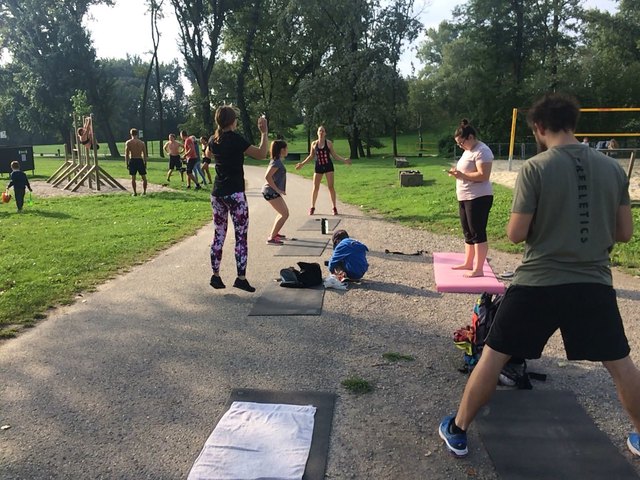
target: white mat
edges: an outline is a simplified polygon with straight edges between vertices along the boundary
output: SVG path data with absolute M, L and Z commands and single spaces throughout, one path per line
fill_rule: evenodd
M 304 473 L 312 438 L 316 406 L 307 406 L 245 402 L 233 402 L 205 443 L 204 447 L 189 473 L 188 480 L 301 480 Z

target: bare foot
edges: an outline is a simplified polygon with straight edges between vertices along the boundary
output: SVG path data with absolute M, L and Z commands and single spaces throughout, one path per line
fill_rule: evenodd
M 467 278 L 481 277 L 485 276 L 484 275 L 483 271 L 473 271 L 469 273 L 465 273 L 463 276 Z
M 460 264 L 461 265 L 456 265 L 451 267 L 452 270 L 472 270 L 472 265 Z

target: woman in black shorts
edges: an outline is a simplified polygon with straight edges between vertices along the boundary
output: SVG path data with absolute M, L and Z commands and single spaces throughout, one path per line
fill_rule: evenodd
M 209 139 L 203 135 L 200 140 L 202 155 L 202 163 L 201 168 L 205 173 L 208 179 L 210 185 L 213 183 L 209 167 L 212 161 L 208 149 L 208 145 Z
M 334 150 L 332 142 L 326 138 L 326 131 L 324 126 L 320 125 L 317 132 L 318 139 L 312 142 L 309 155 L 301 162 L 295 165 L 296 170 L 302 168 L 311 158 L 315 158 L 315 172 L 313 178 L 313 187 L 311 199 L 311 207 L 309 210 L 309 215 L 315 214 L 315 206 L 322 177 L 326 174 L 327 182 L 327 186 L 329 190 L 333 207 L 333 214 L 338 215 L 336 203 L 336 194 L 334 186 L 334 166 L 331 158 L 337 159 L 348 165 L 352 164 L 350 159 L 339 156 Z

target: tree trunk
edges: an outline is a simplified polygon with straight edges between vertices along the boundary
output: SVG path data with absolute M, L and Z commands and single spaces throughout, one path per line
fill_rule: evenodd
M 165 137 L 164 126 L 164 111 L 161 85 L 160 81 L 159 64 L 157 56 L 156 57 L 156 83 L 157 99 L 159 115 L 159 137 L 158 137 L 160 157 L 165 158 L 165 153 L 163 147 L 163 138 Z
M 159 132 L 158 139 L 160 156 L 164 159 L 165 153 L 163 146 L 163 139 L 165 135 L 164 128 L 164 115 L 162 94 L 160 73 L 159 66 L 159 61 L 157 53 L 159 45 L 160 36 L 159 35 L 157 23 L 158 11 L 162 4 L 163 3 L 157 4 L 153 1 L 152 6 L 152 29 L 153 55 L 155 59 L 155 66 L 156 86 L 157 100 L 159 116 Z
M 181 0 L 171 0 L 176 16 L 180 30 L 181 48 L 186 65 L 191 71 L 195 79 L 200 97 L 199 113 L 205 130 L 210 131 L 213 127 L 213 119 L 210 102 L 209 87 L 209 80 L 214 64 L 226 14 L 231 8 L 233 2 L 218 0 L 209 0 L 205 2 L 185 2 Z M 204 36 L 208 39 L 210 45 L 206 46 Z
M 250 118 L 247 110 L 245 98 L 245 79 L 250 66 L 250 61 L 257 31 L 259 24 L 261 12 L 261 0 L 255 0 L 254 4 L 252 7 L 250 26 L 247 34 L 243 56 L 240 70 L 237 77 L 236 90 L 237 103 L 239 108 L 245 137 L 249 143 L 254 144 L 253 132 Z
M 109 121 L 105 119 L 104 123 L 101 127 L 104 131 L 106 137 L 109 150 L 111 157 L 116 158 L 122 158 L 118 150 L 117 145 L 116 139 L 112 129 Z M 98 141 L 99 144 L 99 138 Z
M 141 104 L 141 129 L 143 133 L 141 140 L 145 143 L 145 148 L 147 148 L 146 134 L 145 136 L 144 133 L 146 130 L 146 114 L 147 106 L 148 92 L 151 74 L 153 70 L 153 64 L 155 56 L 151 60 L 146 75 Z
M 521 85 L 524 81 L 524 8 L 522 0 L 512 0 L 512 7 L 516 17 L 516 33 L 514 59 L 514 74 L 517 86 Z

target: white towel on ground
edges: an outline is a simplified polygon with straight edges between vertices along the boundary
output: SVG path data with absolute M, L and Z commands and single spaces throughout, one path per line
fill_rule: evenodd
M 233 402 L 230 408 L 224 415 L 206 442 L 204 447 L 189 473 L 188 480 L 302 480 L 311 445 L 316 407 L 308 406 L 246 402 Z

